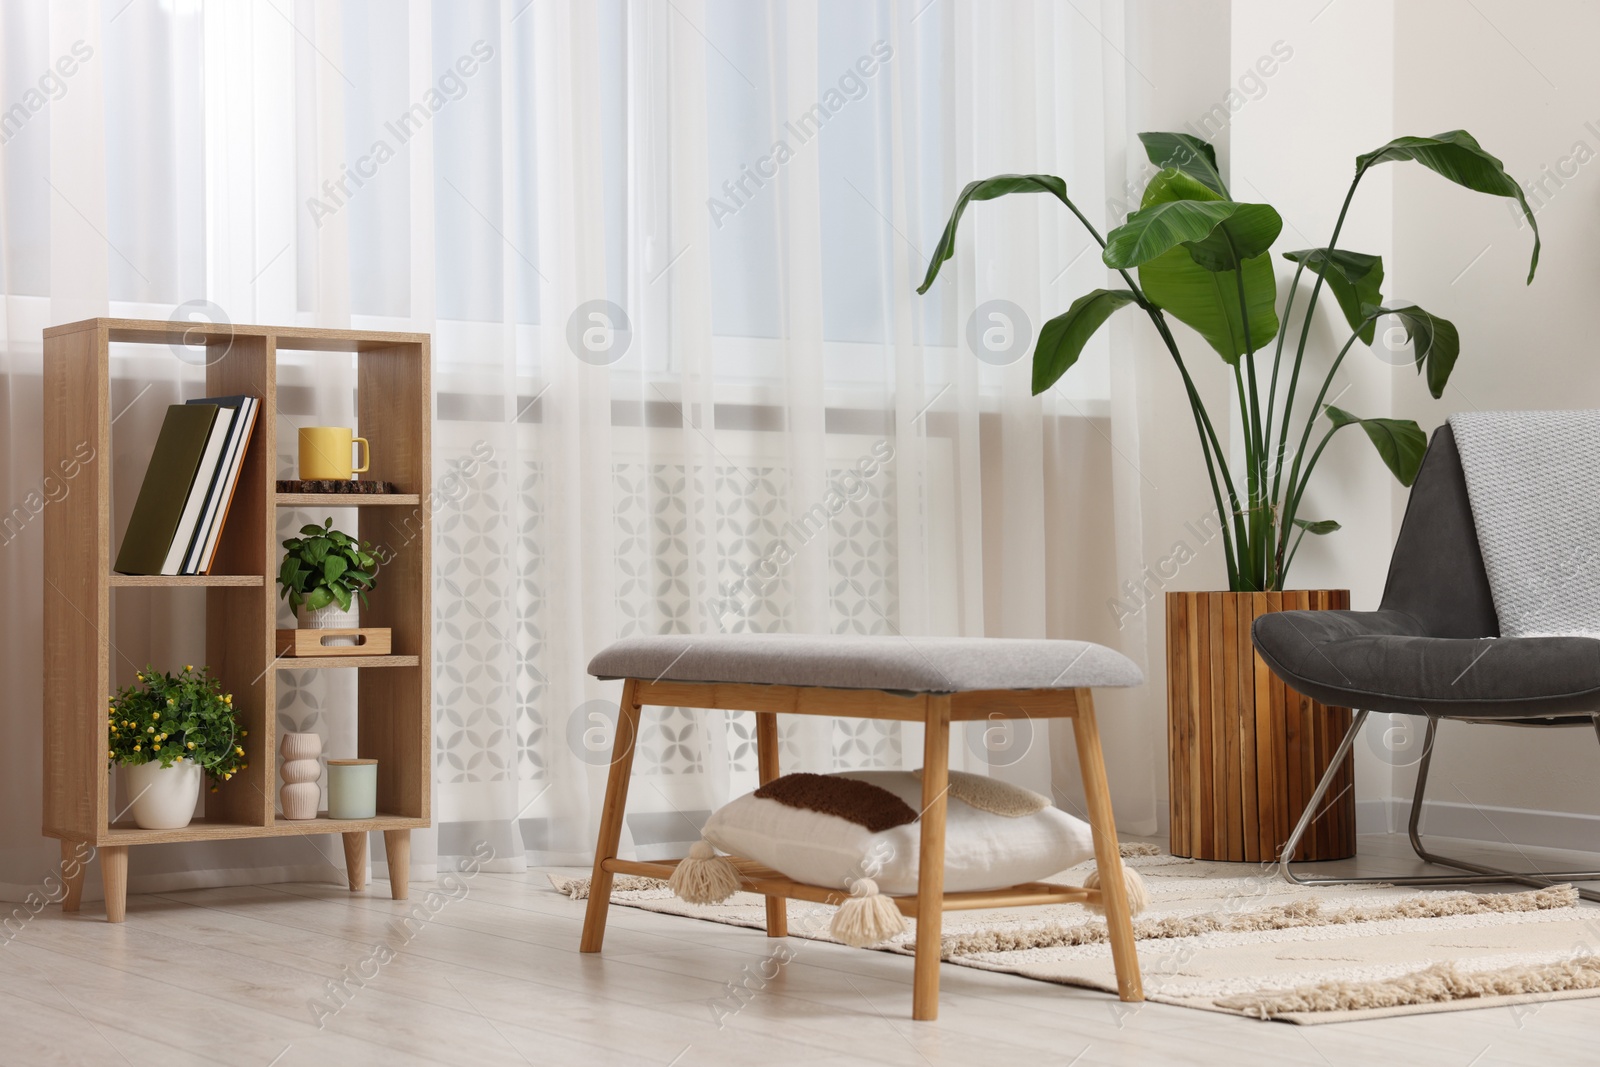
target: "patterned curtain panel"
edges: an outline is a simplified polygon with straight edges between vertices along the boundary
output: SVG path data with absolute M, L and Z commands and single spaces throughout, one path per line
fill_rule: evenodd
M 1107 277 L 1093 245 L 1060 206 L 1023 197 L 969 211 L 955 259 L 927 297 L 914 294 L 954 198 L 969 179 L 1012 170 L 1060 173 L 1091 216 L 1124 184 L 1122 9 L 1115 0 L 1090 5 L 941 2 L 490 0 L 249 4 L 179 0 L 164 4 L 8 5 L 0 13 L 0 84 L 5 125 L 0 217 L 0 373 L 11 412 L 0 431 L 0 491 L 19 502 L 40 479 L 40 331 L 49 323 L 105 314 L 425 331 L 434 337 L 434 483 L 423 495 L 434 522 L 434 830 L 413 841 L 417 878 L 492 848 L 495 869 L 589 860 L 621 686 L 588 677 L 587 660 L 611 640 L 639 633 L 807 632 L 1087 637 L 1144 657 L 1143 626 L 1123 628 L 1106 605 L 1141 567 L 1137 410 L 1128 360 L 1113 365 L 1104 333 L 1060 385 L 1034 399 L 1028 357 L 1041 324 Z M 623 847 L 641 857 L 680 853 L 712 810 L 756 782 L 750 716 L 670 708 L 647 711 Z M 328 842 L 309 838 L 136 851 L 134 887 L 340 876 Z M 114 352 L 118 500 L 130 501 L 165 405 L 203 393 L 204 373 L 177 345 L 172 354 Z M 1033 724 L 965 726 L 952 759 L 1078 804 L 1069 739 Z M 782 765 L 805 770 L 916 766 L 921 731 L 892 724 L 810 720 L 783 723 Z M 285 353 L 279 364 L 278 470 L 289 475 L 299 426 L 355 424 L 353 366 L 325 354 Z M 1120 817 L 1130 829 L 1153 828 L 1160 700 L 1130 697 L 1105 718 Z M 278 726 L 319 732 L 334 756 L 357 745 L 351 672 L 282 672 Z M 115 642 L 129 663 L 204 655 L 203 629 L 172 622 L 175 591 L 118 594 Z M 15 731 L 37 720 L 39 635 L 19 608 L 0 646 L 20 690 L 1 713 Z M 40 604 L 41 524 L 17 523 L 0 552 L 7 603 Z M 0 843 L 0 888 L 31 884 L 55 855 L 16 818 Z M 36 745 L 12 745 L 0 761 L 21 805 L 38 792 Z M 35 73 L 88 50 L 48 109 L 29 109 Z M 282 536 L 325 514 L 283 512 Z M 148 79 L 154 48 L 171 78 Z M 396 513 L 392 543 L 415 534 Z

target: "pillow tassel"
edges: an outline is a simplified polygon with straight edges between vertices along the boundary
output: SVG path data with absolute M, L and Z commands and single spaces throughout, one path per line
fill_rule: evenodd
M 668 884 L 677 897 L 691 904 L 715 904 L 723 902 L 739 890 L 741 883 L 739 873 L 729 858 L 716 854 L 715 849 L 703 839 L 692 846 L 688 857 L 679 862 L 668 880 Z
M 1137 916 L 1149 906 L 1150 900 L 1147 887 L 1138 872 L 1123 865 L 1123 876 L 1131 916 Z M 1100 889 L 1100 873 L 1098 868 L 1088 875 L 1083 884 L 1085 889 Z M 1094 913 L 1104 915 L 1104 909 L 1101 904 L 1085 902 L 1085 907 Z
M 833 937 L 849 946 L 861 948 L 869 947 L 904 933 L 907 928 L 906 921 L 891 897 L 880 893 L 876 882 L 869 878 L 861 878 L 850 884 L 851 897 L 839 906 L 830 924 L 830 931 Z

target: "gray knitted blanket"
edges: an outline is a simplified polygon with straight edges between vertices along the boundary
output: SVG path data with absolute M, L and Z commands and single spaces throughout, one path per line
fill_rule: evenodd
M 1503 637 L 1574 635 L 1600 638 L 1600 410 L 1474 412 L 1453 414 L 1448 418 L 1458 445 L 1478 538 Z

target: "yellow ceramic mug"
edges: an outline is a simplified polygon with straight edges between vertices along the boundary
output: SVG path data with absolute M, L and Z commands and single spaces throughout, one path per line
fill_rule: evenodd
M 353 431 L 346 427 L 306 427 L 298 430 L 299 476 L 301 480 L 350 480 L 354 474 L 367 471 L 370 466 L 370 446 L 365 438 L 353 436 Z M 352 444 L 361 445 L 362 461 L 358 467 L 352 464 Z

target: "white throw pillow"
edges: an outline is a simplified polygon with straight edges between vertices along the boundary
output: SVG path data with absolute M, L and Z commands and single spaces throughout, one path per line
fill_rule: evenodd
M 712 814 L 703 831 L 705 840 L 724 852 L 759 862 L 799 882 L 847 891 L 858 878 L 871 877 L 882 893 L 899 897 L 916 893 L 921 829 L 920 819 L 875 832 L 847 818 L 795 806 L 751 793 L 736 799 Z M 1087 823 L 1050 805 L 1046 798 L 997 780 L 952 772 L 945 833 L 945 892 L 960 892 L 998 889 L 1043 878 L 1094 857 L 1092 835 Z M 921 809 L 920 772 L 862 771 L 826 776 L 864 781 L 896 795 L 915 813 Z

